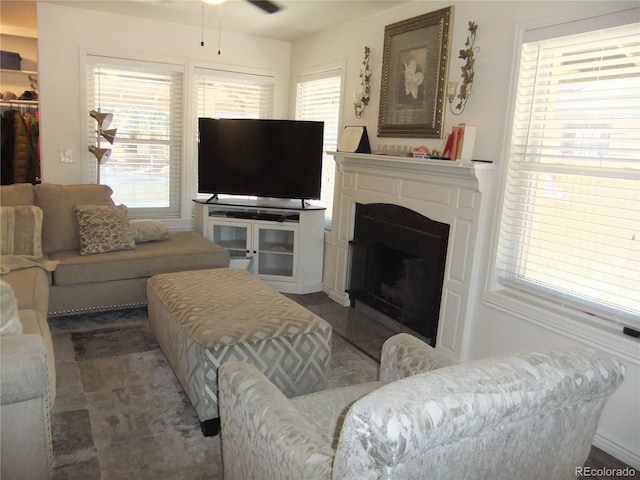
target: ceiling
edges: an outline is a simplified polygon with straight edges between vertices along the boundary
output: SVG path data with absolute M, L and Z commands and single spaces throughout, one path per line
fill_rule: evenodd
M 273 0 L 282 8 L 278 13 L 268 14 L 243 0 L 228 0 L 221 6 L 221 18 L 219 5 L 204 5 L 204 23 L 206 28 L 217 29 L 220 17 L 223 30 L 290 42 L 317 32 L 361 18 L 408 2 L 397 0 L 369 0 L 365 1 L 347 0 Z M 47 2 L 106 12 L 171 22 L 201 27 L 203 23 L 203 3 L 199 0 L 75 0 L 71 1 L 53 0 L 40 0 Z M 1 24 L 10 26 L 37 29 L 35 2 L 2 0 L 0 4 Z

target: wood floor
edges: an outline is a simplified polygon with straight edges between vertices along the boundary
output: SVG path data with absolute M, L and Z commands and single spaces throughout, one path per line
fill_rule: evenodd
M 601 480 L 618 479 L 640 479 L 640 475 L 638 471 L 633 469 L 621 461 L 601 450 L 596 447 L 592 447 L 590 454 L 585 465 L 585 469 L 589 468 L 588 475 L 580 475 L 576 478 L 583 479 Z

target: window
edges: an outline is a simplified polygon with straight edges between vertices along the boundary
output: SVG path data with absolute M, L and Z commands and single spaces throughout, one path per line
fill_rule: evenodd
M 196 111 L 198 117 L 221 118 L 254 118 L 271 119 L 273 114 L 273 100 L 274 76 L 249 74 L 198 68 L 195 73 L 196 97 Z
M 183 75 L 181 66 L 138 61 L 132 61 L 92 56 L 87 56 L 87 91 L 89 108 L 113 114 L 113 121 L 109 128 L 117 128 L 116 140 L 112 147 L 102 138 L 100 148 L 112 148 L 112 155 L 108 162 L 100 166 L 100 183 L 109 185 L 113 190 L 114 201 L 128 206 L 132 216 L 178 217 L 180 210 L 180 175 L 182 151 L 182 107 Z M 89 145 L 96 145 L 96 122 L 87 115 Z M 96 177 L 97 163 L 92 155 L 88 170 L 91 181 Z
M 319 204 L 326 208 L 325 217 L 326 228 L 331 228 L 335 169 L 335 161 L 331 155 L 327 155 L 326 151 L 335 151 L 337 147 L 339 128 L 341 88 L 342 81 L 341 70 L 337 69 L 314 75 L 299 77 L 297 85 L 296 108 L 296 120 L 319 121 L 324 121 L 324 132 L 321 198 Z
M 196 114 L 193 119 L 193 131 L 198 133 L 198 118 L 236 118 L 269 119 L 273 118 L 274 76 L 270 75 L 262 75 L 202 68 L 196 68 L 194 78 L 195 92 L 194 107 Z M 198 152 L 197 141 L 197 135 L 194 139 L 194 152 Z
M 564 25 L 565 36 L 557 36 L 557 27 L 525 33 L 522 48 L 497 258 L 497 280 L 504 286 L 543 298 L 587 314 L 640 328 L 640 175 L 640 23 L 625 25 L 615 17 L 606 28 L 582 28 L 580 23 Z M 582 30 L 566 36 L 567 27 Z M 638 18 L 627 13 L 626 18 Z

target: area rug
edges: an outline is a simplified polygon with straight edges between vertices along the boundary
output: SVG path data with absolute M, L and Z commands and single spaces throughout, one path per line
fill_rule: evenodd
M 86 332 L 73 332 L 71 338 L 73 343 L 75 354 L 75 358 L 77 361 L 142 352 L 159 348 L 158 344 L 148 328 L 142 324 L 129 327 L 119 327 L 103 328 Z
M 145 308 L 102 314 L 91 314 L 50 320 L 56 358 L 58 384 L 52 419 L 52 431 L 55 462 L 54 480 L 83 479 L 119 480 L 127 478 L 162 480 L 222 479 L 222 462 L 219 437 L 203 437 L 196 414 L 149 330 Z M 334 387 L 377 379 L 378 363 L 334 332 L 329 387 Z

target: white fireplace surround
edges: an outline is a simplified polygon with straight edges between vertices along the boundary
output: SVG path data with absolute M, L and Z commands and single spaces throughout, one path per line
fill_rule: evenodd
M 436 347 L 452 354 L 459 359 L 466 358 L 469 340 L 465 336 L 465 328 L 471 315 L 472 296 L 479 290 L 479 260 L 475 254 L 481 250 L 479 243 L 484 236 L 484 230 L 488 222 L 489 197 L 493 194 L 493 164 L 479 162 L 420 159 L 379 155 L 330 152 L 337 161 L 332 229 L 326 243 L 324 282 L 325 292 L 335 301 L 345 306 L 350 304 L 347 292 L 350 266 L 349 243 L 353 238 L 356 203 L 386 203 L 399 205 L 415 211 L 433 220 L 449 224 L 450 228 Z

